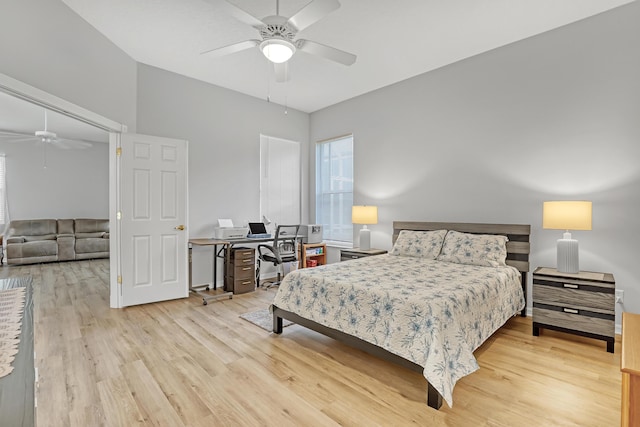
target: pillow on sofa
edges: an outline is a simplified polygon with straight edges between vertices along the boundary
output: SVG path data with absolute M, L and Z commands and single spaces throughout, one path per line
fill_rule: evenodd
M 436 259 L 441 249 L 447 230 L 423 231 L 401 230 L 390 254 L 400 256 L 417 257 L 431 259 Z
M 505 266 L 506 257 L 507 255 L 506 244 L 508 240 L 507 236 L 497 235 L 478 235 L 458 232 L 452 230 L 447 233 L 444 241 L 441 252 L 437 259 L 443 261 L 464 264 L 495 267 L 500 266 Z

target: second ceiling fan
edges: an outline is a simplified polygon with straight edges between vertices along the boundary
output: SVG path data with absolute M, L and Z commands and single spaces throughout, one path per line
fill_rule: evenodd
M 222 6 L 229 14 L 238 20 L 251 26 L 259 32 L 261 39 L 252 39 L 209 50 L 201 53 L 218 56 L 231 54 L 255 47 L 259 47 L 261 51 L 274 65 L 276 81 L 283 82 L 288 80 L 288 61 L 296 51 L 301 51 L 321 57 L 348 66 L 353 64 L 357 57 L 353 54 L 306 39 L 296 39 L 297 33 L 318 21 L 331 12 L 339 8 L 340 4 L 338 0 L 313 0 L 292 16 L 288 18 L 279 15 L 279 0 L 276 0 L 276 14 L 265 18 L 261 20 L 225 0 L 209 0 L 209 2 Z

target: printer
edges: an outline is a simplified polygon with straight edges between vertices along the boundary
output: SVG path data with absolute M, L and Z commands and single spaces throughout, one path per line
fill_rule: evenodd
M 321 243 L 323 239 L 322 230 L 322 225 L 318 224 L 308 224 L 306 225 L 301 225 L 299 230 L 299 234 L 302 238 L 302 243 Z
M 218 219 L 218 226 L 214 227 L 214 238 L 224 240 L 233 239 L 246 238 L 248 233 L 248 227 L 242 227 L 234 226 L 232 220 L 228 219 Z

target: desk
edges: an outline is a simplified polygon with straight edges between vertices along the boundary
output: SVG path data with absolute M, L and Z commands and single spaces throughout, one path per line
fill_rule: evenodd
M 203 305 L 207 305 L 209 300 L 218 300 L 226 298 L 232 299 L 233 293 L 231 292 L 226 292 L 219 294 L 212 295 L 203 293 L 202 289 L 209 290 L 209 285 L 196 285 L 194 288 L 192 281 L 192 246 L 213 246 L 213 273 L 211 285 L 215 291 L 217 288 L 217 260 L 218 246 L 222 246 L 223 248 L 227 248 L 231 246 L 230 241 L 204 238 L 195 238 L 193 239 L 189 239 L 189 290 L 203 298 Z
M 225 240 L 206 238 L 197 238 L 189 239 L 189 287 L 190 291 L 195 293 L 203 298 L 203 305 L 207 305 L 208 300 L 217 300 L 227 298 L 232 299 L 233 293 L 229 292 L 213 295 L 203 293 L 201 289 L 209 290 L 209 285 L 193 286 L 192 281 L 192 246 L 213 246 L 213 270 L 212 285 L 214 290 L 217 289 L 217 270 L 218 246 L 222 246 L 224 253 L 224 276 L 226 277 L 230 267 L 230 250 L 234 245 L 241 244 L 252 244 L 270 242 L 274 242 L 274 237 L 264 238 L 247 238 L 229 239 Z M 259 287 L 259 278 L 256 276 L 256 287 Z M 302 237 L 298 235 L 297 239 L 300 244 L 302 241 Z
M 208 291 L 210 285 L 199 285 L 193 286 L 192 279 L 192 246 L 213 246 L 213 275 L 211 285 L 215 291 L 217 288 L 217 268 L 218 246 L 221 246 L 225 253 L 224 258 L 225 277 L 230 265 L 229 250 L 237 244 L 273 242 L 274 237 L 268 238 L 246 238 L 222 240 L 207 238 L 197 238 L 189 239 L 189 290 L 203 298 L 203 305 L 207 305 L 208 301 L 213 300 L 218 300 L 227 298 L 232 299 L 233 292 L 226 292 L 219 294 L 212 295 L 204 293 L 202 289 Z

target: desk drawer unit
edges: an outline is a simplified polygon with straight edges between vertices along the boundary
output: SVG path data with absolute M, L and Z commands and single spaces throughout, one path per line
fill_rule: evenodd
M 615 282 L 612 275 L 605 273 L 583 272 L 574 274 L 557 272 L 554 268 L 537 268 L 533 275 L 533 335 L 539 335 L 540 328 L 552 329 L 607 341 L 607 351 L 613 352 L 615 337 Z
M 238 294 L 255 291 L 255 249 L 251 248 L 232 248 L 231 251 L 228 269 L 226 273 L 225 290 Z

